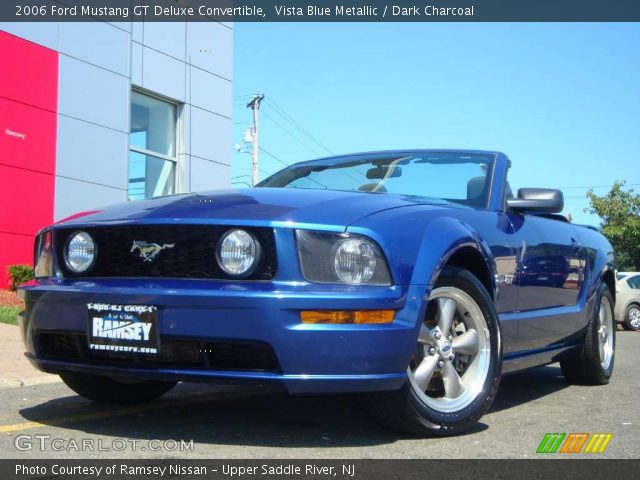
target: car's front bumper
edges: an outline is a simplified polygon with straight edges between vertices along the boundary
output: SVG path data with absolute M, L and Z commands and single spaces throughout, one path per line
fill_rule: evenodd
M 20 287 L 27 306 L 20 321 L 28 357 L 37 368 L 48 372 L 81 371 L 118 377 L 184 381 L 191 380 L 281 382 L 290 393 L 316 393 L 388 390 L 399 388 L 404 381 L 407 366 L 414 350 L 426 291 L 424 285 L 384 287 L 359 287 L 279 282 L 237 282 L 141 279 L 77 280 L 54 279 L 44 282 L 31 282 Z M 158 323 L 162 341 L 189 339 L 204 342 L 224 342 L 245 341 L 269 344 L 279 367 L 272 371 L 245 369 L 188 368 L 182 365 L 149 365 L 142 363 L 102 360 L 98 363 L 84 358 L 59 358 L 44 354 L 38 340 L 42 333 L 63 332 L 81 335 L 87 332 L 87 305 L 91 302 L 158 306 Z M 397 310 L 393 323 L 373 325 L 313 325 L 300 323 L 300 310 Z

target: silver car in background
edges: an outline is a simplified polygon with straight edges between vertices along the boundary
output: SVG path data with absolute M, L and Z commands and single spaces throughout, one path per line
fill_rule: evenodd
M 616 321 L 622 324 L 625 330 L 640 331 L 640 272 L 618 272 L 617 277 L 617 291 L 615 307 L 615 317 Z

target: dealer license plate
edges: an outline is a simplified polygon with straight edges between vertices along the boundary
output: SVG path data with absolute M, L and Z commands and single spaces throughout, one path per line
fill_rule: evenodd
M 88 341 L 90 350 L 110 352 L 155 354 L 159 353 L 159 334 L 157 324 L 157 310 L 156 306 L 140 305 L 121 305 L 94 303 L 88 303 Z

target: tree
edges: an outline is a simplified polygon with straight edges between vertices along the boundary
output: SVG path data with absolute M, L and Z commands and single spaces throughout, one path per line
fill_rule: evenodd
M 599 216 L 602 220 L 600 227 L 601 231 L 609 240 L 614 248 L 616 256 L 616 267 L 622 271 L 640 271 L 640 195 L 634 193 L 633 189 L 625 188 L 626 181 L 614 182 L 610 191 L 602 196 L 598 196 L 591 190 L 586 193 L 591 205 L 585 211 Z

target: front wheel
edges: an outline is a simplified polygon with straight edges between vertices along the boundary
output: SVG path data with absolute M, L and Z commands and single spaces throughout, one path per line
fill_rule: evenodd
M 483 285 L 469 271 L 458 269 L 448 269 L 441 276 L 430 295 L 425 316 L 421 325 L 416 347 L 407 371 L 407 381 L 399 391 L 374 393 L 361 396 L 362 403 L 381 423 L 393 429 L 420 435 L 451 435 L 460 433 L 472 427 L 490 407 L 497 392 L 501 376 L 502 356 L 500 333 L 497 315 L 492 301 Z
M 80 395 L 90 400 L 101 403 L 118 404 L 129 404 L 146 402 L 154 399 L 169 391 L 177 382 L 142 381 L 122 381 L 103 376 L 77 372 L 66 372 L 59 375 L 66 385 Z

